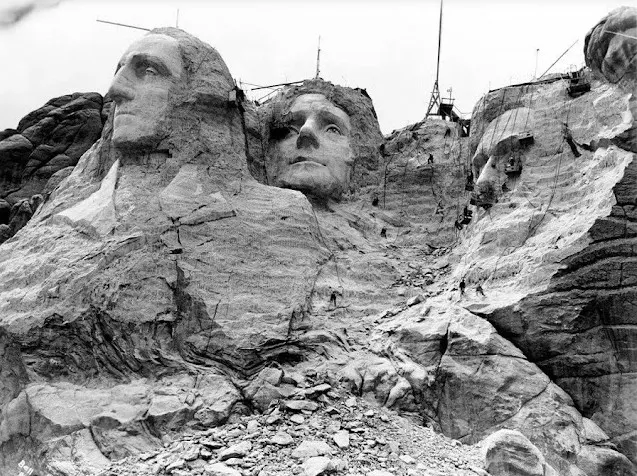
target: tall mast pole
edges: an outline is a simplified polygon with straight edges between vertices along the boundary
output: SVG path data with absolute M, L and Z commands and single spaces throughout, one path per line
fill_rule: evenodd
M 439 29 L 439 38 L 438 47 L 437 62 L 436 79 L 436 83 L 438 83 L 439 77 L 439 65 L 440 61 L 441 41 L 442 24 L 443 6 L 443 0 L 441 0 L 440 5 Z
M 320 74 L 320 36 L 319 34 L 318 40 L 317 59 L 316 72 L 315 79 L 318 79 Z
M 430 99 L 429 105 L 425 117 L 425 119 L 430 115 L 432 110 L 436 105 L 440 106 L 441 103 L 438 80 L 439 82 L 439 69 L 440 59 L 441 45 L 442 23 L 443 4 L 443 0 L 441 0 L 440 3 L 439 33 L 438 49 L 437 58 L 436 78 Z

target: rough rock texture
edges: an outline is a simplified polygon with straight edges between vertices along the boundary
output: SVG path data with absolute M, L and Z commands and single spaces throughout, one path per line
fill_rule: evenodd
M 49 100 L 43 107 L 30 113 L 20 121 L 17 129 L 8 129 L 0 133 L 0 210 L 5 203 L 20 210 L 20 204 L 26 204 L 19 212 L 18 219 L 13 212 L 11 218 L 0 214 L 0 227 L 4 224 L 9 226 L 9 237 L 16 233 L 26 222 L 34 212 L 32 197 L 46 193 L 47 183 L 52 176 L 62 170 L 76 165 L 81 155 L 89 149 L 101 135 L 103 125 L 110 103 L 105 104 L 101 95 L 97 93 L 74 93 Z M 54 188 L 52 183 L 48 188 Z
M 457 240 L 457 231 L 454 227 L 454 222 L 461 214 L 469 198 L 463 187 L 469 170 L 469 138 L 462 137 L 456 124 L 433 118 L 393 132 L 388 136 L 384 149 L 386 160 L 383 181 L 376 191 L 383 213 L 389 217 L 386 227 L 391 236 L 396 235 L 395 245 L 423 247 L 423 243 L 435 248 L 452 246 Z M 429 155 L 433 156 L 433 163 L 429 163 Z
M 9 472 L 24 457 L 40 452 L 39 465 L 55 467 L 63 465 L 88 475 L 82 459 L 94 451 L 113 459 L 157 445 L 161 434 L 181 428 L 186 422 L 206 426 L 222 423 L 241 397 L 241 383 L 271 361 L 293 359 L 304 345 L 291 333 L 305 324 L 318 265 L 328 259 L 310 206 L 301 193 L 259 185 L 247 172 L 244 137 L 239 111 L 225 100 L 234 83 L 220 57 L 198 44 L 207 62 L 196 71 L 212 75 L 204 90 L 189 87 L 188 94 L 207 94 L 208 105 L 173 118 L 170 150 L 140 155 L 121 155 L 110 146 L 111 125 L 108 121 L 102 139 L 83 155 L 73 172 L 15 238 L 4 244 L 0 265 L 1 299 L 0 324 L 6 332 L 6 348 L 21 348 L 19 363 L 27 369 L 28 380 L 10 380 L 2 401 L 19 392 L 2 410 L 0 467 Z M 182 39 L 177 30 L 166 31 Z M 89 430 L 89 442 L 83 436 Z
M 350 192 L 354 193 L 367 186 L 378 186 L 381 180 L 384 162 L 381 155 L 381 147 L 383 139 L 371 98 L 364 89 L 354 89 L 336 85 L 319 79 L 305 81 L 300 85 L 285 88 L 277 95 L 262 105 L 256 106 L 252 104 L 248 105 L 245 118 L 249 149 L 249 164 L 252 174 L 260 181 L 267 184 L 267 175 L 266 170 L 272 154 L 273 134 L 282 123 L 295 98 L 304 94 L 321 94 L 345 112 L 350 118 L 352 129 L 350 140 L 354 161 Z
M 525 437 L 520 432 L 512 430 L 499 430 L 488 437 L 481 443 L 484 453 L 484 467 L 491 476 L 548 476 L 556 474 L 552 467 L 546 464 L 542 455 L 538 449 Z
M 632 139 L 634 100 L 625 86 L 594 80 L 590 92 L 572 100 L 562 80 L 491 92 L 476 106 L 470 139 L 461 138 L 454 124 L 431 119 L 392 134 L 387 139 L 374 176 L 339 202 L 314 203 L 298 192 L 268 187 L 251 178 L 248 163 L 264 163 L 266 149 L 250 148 L 250 117 L 226 99 L 234 83 L 217 52 L 175 29 L 159 30 L 189 44 L 185 50 L 200 59 L 187 73 L 204 75 L 204 85 L 189 82 L 175 106 L 167 147 L 146 154 L 124 154 L 111 147 L 112 123 L 108 119 L 102 136 L 22 230 L 0 248 L 0 472 L 11 474 L 21 461 L 56 475 L 242 474 L 298 474 L 310 457 L 338 474 L 484 474 L 470 445 L 504 429 L 520 432 L 501 448 L 510 455 L 500 461 L 536 459 L 529 467 L 568 476 L 634 475 L 635 414 L 634 255 L 635 160 Z M 488 211 L 474 208 L 471 222 L 458 231 L 452 224 L 469 200 L 464 177 L 487 156 L 511 186 Z M 521 151 L 522 172 L 511 179 L 501 169 L 518 136 L 531 126 L 535 141 Z M 324 448 L 292 459 L 295 450 Z M 480 464 L 497 466 L 495 452 Z M 462 295 L 457 286 L 464 277 L 468 289 Z
M 494 105 L 507 104 L 503 96 L 519 97 L 518 101 L 508 103 L 513 109 L 522 103 L 533 111 L 535 143 L 523 153 L 524 168 L 512 192 L 502 194 L 498 203 L 487 214 L 480 212 L 462 245 L 453 252 L 459 266 L 454 275 L 458 280 L 464 275 L 470 289 L 481 282 L 486 292 L 486 298 L 471 293 L 463 302 L 467 309 L 488 319 L 501 334 L 517 346 L 572 398 L 577 409 L 602 427 L 627 457 L 636 458 L 634 438 L 637 413 L 630 395 L 635 394 L 635 310 L 630 307 L 634 297 L 634 237 L 631 210 L 636 206 L 634 154 L 622 139 L 624 133 L 634 127 L 631 94 L 618 87 L 596 81 L 590 93 L 575 99 L 567 97 L 564 80 L 527 89 L 519 87 L 517 95 L 505 89 L 489 94 L 477 108 L 493 111 Z M 496 116 L 484 130 L 483 138 L 493 129 L 496 136 L 505 133 L 503 122 Z M 566 131 L 571 133 L 579 157 L 568 144 Z M 523 431 L 540 448 L 539 443 Z M 485 122 L 491 116 L 483 114 Z
M 166 440 L 164 447 L 114 462 L 100 474 L 104 476 L 126 476 L 152 474 L 172 467 L 176 476 L 208 475 L 212 466 L 225 470 L 224 465 L 243 475 L 258 474 L 288 476 L 299 474 L 307 463 L 315 458 L 325 458 L 336 475 L 381 473 L 402 476 L 417 474 L 444 476 L 466 476 L 485 475 L 480 468 L 483 464 L 480 448 L 466 445 L 435 432 L 372 402 L 349 396 L 344 391 L 328 385 L 329 390 L 310 397 L 310 386 L 323 380 L 324 376 L 308 369 L 302 386 L 280 383 L 280 389 L 287 388 L 300 402 L 313 397 L 318 404 L 317 410 L 306 414 L 305 423 L 296 423 L 293 418 L 298 414 L 287 411 L 280 405 L 273 405 L 265 414 L 245 415 L 236 418 L 223 427 L 191 432 L 171 441 Z M 251 450 L 244 456 L 220 462 L 222 454 L 235 444 L 251 442 Z M 324 456 L 292 456 L 296 447 L 307 446 L 311 443 L 331 450 Z M 347 448 L 340 448 L 332 442 L 331 435 L 344 432 L 349 435 L 351 443 Z M 281 447 L 276 436 L 280 434 L 287 434 L 290 444 Z M 285 378 L 300 370 L 284 366 Z
M 616 9 L 611 12 L 589 31 L 585 38 L 584 51 L 587 66 L 611 83 L 619 83 L 623 81 L 629 81 L 634 82 L 637 78 L 637 40 L 633 39 L 637 36 L 637 8 L 625 6 Z M 621 35 L 629 35 L 632 39 Z

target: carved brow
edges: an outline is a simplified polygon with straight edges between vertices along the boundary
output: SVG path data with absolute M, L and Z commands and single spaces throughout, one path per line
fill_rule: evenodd
M 341 118 L 334 114 L 328 111 L 324 110 L 319 112 L 319 116 L 325 124 L 332 123 L 336 125 L 345 131 L 349 131 L 349 128 L 345 122 Z
M 137 64 L 141 62 L 144 62 L 157 69 L 158 73 L 164 76 L 172 76 L 171 72 L 164 62 L 159 58 L 155 56 L 142 53 L 136 53 L 130 60 L 133 64 Z M 115 73 L 116 74 L 123 65 L 123 61 L 120 61 L 117 66 Z

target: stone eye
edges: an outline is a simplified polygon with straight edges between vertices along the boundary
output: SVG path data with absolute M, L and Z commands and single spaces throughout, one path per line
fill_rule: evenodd
M 342 135 L 342 134 L 340 130 L 337 126 L 333 125 L 330 125 L 326 128 L 326 132 L 329 133 L 340 135 Z
M 146 61 L 141 61 L 137 66 L 137 73 L 140 77 L 144 77 L 151 76 L 149 77 L 159 76 L 160 74 L 157 68 L 156 68 Z

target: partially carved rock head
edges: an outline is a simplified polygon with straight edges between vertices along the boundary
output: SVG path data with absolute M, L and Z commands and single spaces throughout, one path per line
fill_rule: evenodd
M 267 171 L 272 184 L 280 187 L 296 189 L 316 196 L 337 198 L 348 188 L 353 162 L 353 156 L 350 144 L 351 123 L 348 114 L 330 101 L 323 94 L 302 94 L 294 100 L 289 111 L 273 133 L 273 159 Z
M 264 165 L 265 182 L 270 185 L 298 190 L 310 196 L 325 199 L 337 199 L 354 188 L 352 182 L 363 183 L 371 171 L 377 169 L 379 157 L 378 149 L 383 140 L 371 101 L 364 91 L 341 87 L 322 80 L 309 80 L 300 85 L 286 89 L 265 106 L 267 149 Z
M 149 148 L 159 143 L 166 134 L 165 125 L 169 107 L 169 98 L 184 75 L 183 66 L 178 41 L 168 35 L 151 33 L 131 45 L 123 55 L 117 66 L 116 72 L 109 90 L 109 94 L 115 103 L 112 141 L 117 148 Z
M 629 89 L 634 89 L 634 84 L 637 79 L 637 26 L 637 8 L 624 6 L 612 11 L 587 33 L 585 40 L 584 51 L 587 66 L 605 78 L 612 83 L 618 83 L 625 81 Z
M 169 148 L 166 142 L 194 124 L 192 113 L 209 115 L 215 107 L 226 107 L 229 91 L 235 86 L 231 75 L 222 59 L 216 50 L 190 34 L 176 28 L 162 28 L 154 30 L 131 45 L 121 57 L 108 93 L 115 103 L 113 122 L 112 144 L 122 152 Z

